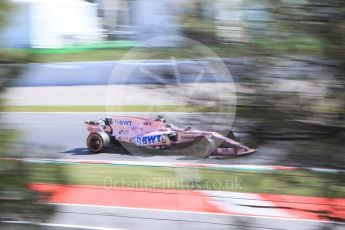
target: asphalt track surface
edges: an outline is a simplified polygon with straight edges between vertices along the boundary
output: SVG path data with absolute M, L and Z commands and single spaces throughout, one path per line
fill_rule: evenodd
M 61 86 L 84 85 L 124 84 L 159 84 L 159 81 L 152 78 L 148 78 L 142 72 L 138 71 L 133 72 L 130 79 L 122 75 L 118 75 L 109 82 L 109 78 L 112 76 L 114 68 L 119 69 L 130 69 L 138 67 L 144 67 L 152 71 L 157 73 L 161 76 L 168 72 L 174 73 L 174 64 L 169 60 L 136 60 L 130 61 L 101 61 L 79 62 L 34 63 L 27 65 L 27 68 L 22 77 L 16 82 L 16 86 Z M 325 66 L 331 66 L 335 64 L 331 61 L 321 59 L 317 57 L 311 57 L 305 56 L 303 57 L 276 57 L 277 62 L 267 69 L 268 76 L 282 77 L 291 76 L 296 79 L 300 79 L 306 76 L 314 76 L 315 71 L 317 71 L 316 77 L 322 70 L 326 72 Z M 222 59 L 229 69 L 233 79 L 236 83 L 236 81 L 249 75 L 256 76 L 255 60 L 247 57 L 230 58 Z M 194 60 L 176 60 L 181 78 L 181 83 L 187 83 L 194 82 L 196 77 L 200 71 L 200 66 L 204 65 L 206 61 L 211 61 L 214 59 L 196 59 Z M 201 82 L 228 82 L 227 77 L 221 76 L 214 76 L 211 74 L 206 73 Z M 167 77 L 165 83 L 177 83 L 175 78 Z
M 61 86 L 84 85 L 96 85 L 119 84 L 160 84 L 160 82 L 153 78 L 148 77 L 141 71 L 139 67 L 143 67 L 148 70 L 156 73 L 160 75 L 169 72 L 174 72 L 174 64 L 169 60 L 138 60 L 134 61 L 99 61 L 89 62 L 43 63 L 45 64 L 33 63 L 28 65 L 22 77 L 17 80 L 16 86 L 28 87 L 33 86 Z M 200 70 L 200 65 L 206 64 L 205 60 L 177 60 L 178 67 L 180 72 L 180 83 L 193 83 Z M 225 76 L 214 76 L 214 74 L 209 73 L 205 73 L 204 77 L 199 82 L 227 82 L 230 80 Z M 118 70 L 125 69 L 133 69 L 133 71 L 130 78 L 120 75 L 114 75 L 114 69 Z M 176 77 L 169 77 L 165 79 L 165 84 L 176 83 Z M 242 64 L 242 59 L 239 60 Z
M 281 162 L 281 158 L 285 153 L 281 143 L 272 143 L 268 146 L 260 146 L 259 151 L 251 155 L 237 158 L 221 157 L 212 157 L 200 160 L 191 160 L 182 155 L 176 154 L 169 155 L 161 154 L 154 155 L 134 153 L 130 154 L 122 149 L 117 147 L 109 149 L 106 153 L 93 154 L 88 151 L 85 141 L 88 134 L 83 122 L 89 120 L 93 120 L 106 117 L 105 113 L 3 113 L 7 127 L 16 129 L 19 133 L 21 138 L 19 143 L 14 144 L 15 152 L 25 153 L 23 157 L 53 158 L 83 160 L 109 160 L 167 162 L 196 162 L 226 164 L 233 164 L 284 165 L 285 162 Z M 225 127 L 223 121 L 215 121 L 214 117 L 220 115 L 208 114 L 165 113 L 165 118 L 170 122 L 180 127 L 186 127 L 190 126 L 202 129 L 220 129 Z M 240 136 L 241 140 L 245 142 L 246 138 Z M 134 113 L 124 113 L 130 115 Z M 212 126 L 208 125 L 212 122 Z
M 57 204 L 57 210 L 56 215 L 49 220 L 44 224 L 42 224 L 40 229 L 58 229 L 92 229 L 96 230 L 125 229 L 163 229 L 167 230 L 182 229 L 215 229 L 219 230 L 226 229 L 236 229 L 285 230 L 290 229 L 297 230 L 332 229 L 336 230 L 345 229 L 344 225 L 340 223 L 311 221 L 305 220 L 289 219 L 269 218 L 227 215 L 222 215 L 210 213 L 184 212 L 161 210 L 114 207 L 73 205 L 69 205 Z M 1 229 L 21 229 L 26 229 L 27 224 L 9 224 Z
M 188 212 L 133 208 L 80 205 L 57 204 L 57 213 L 46 223 L 40 224 L 39 229 L 57 230 L 62 229 L 87 229 L 98 230 L 121 229 L 163 229 L 167 230 L 180 229 L 289 229 L 299 230 L 306 229 L 345 229 L 344 225 L 338 223 L 289 219 L 285 219 L 249 216 L 242 216 L 208 213 Z M 6 126 L 18 130 L 21 136 L 21 142 L 13 145 L 15 152 L 26 153 L 26 157 L 49 158 L 66 158 L 82 160 L 109 160 L 162 161 L 189 162 L 179 156 L 145 156 L 128 153 L 114 149 L 109 152 L 98 154 L 92 154 L 85 148 L 85 141 L 87 134 L 83 121 L 105 117 L 104 113 L 3 113 Z M 252 155 L 240 158 L 210 159 L 200 160 L 205 163 L 232 164 L 279 164 L 279 155 L 286 153 L 280 151 L 278 146 L 270 147 L 262 146 L 258 152 Z M 212 115 L 195 114 L 191 115 L 167 113 L 166 119 L 178 125 L 187 124 L 201 127 L 206 124 Z M 0 224 L 0 229 L 27 229 L 27 223 L 5 223 L 4 225 Z

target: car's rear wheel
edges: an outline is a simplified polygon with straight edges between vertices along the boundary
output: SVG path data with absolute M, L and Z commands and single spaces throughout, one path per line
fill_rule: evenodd
M 110 140 L 109 136 L 105 133 L 91 133 L 88 137 L 86 143 L 89 150 L 90 151 L 93 153 L 99 153 L 104 151 L 105 147 L 109 145 L 110 141 Z

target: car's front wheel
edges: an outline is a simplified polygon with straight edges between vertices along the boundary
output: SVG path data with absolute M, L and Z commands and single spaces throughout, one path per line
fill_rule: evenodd
M 202 138 L 197 138 L 191 146 L 192 153 L 192 157 L 195 158 L 203 159 L 208 157 L 215 149 L 215 143 L 211 140 L 205 137 L 200 137 Z

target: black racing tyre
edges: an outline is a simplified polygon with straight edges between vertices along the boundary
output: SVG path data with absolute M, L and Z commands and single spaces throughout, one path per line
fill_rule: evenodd
M 219 146 L 219 148 L 234 148 L 232 147 L 234 146 L 229 143 L 225 141 L 223 141 Z M 235 141 L 238 141 L 236 137 L 232 131 L 231 130 L 227 133 L 226 137 Z
M 228 135 L 227 133 L 226 137 L 231 139 L 237 141 L 237 139 L 233 132 L 230 130 L 229 129 Z
M 88 148 L 90 152 L 95 153 L 100 153 L 104 151 L 105 147 L 109 145 L 110 141 L 110 140 L 109 136 L 105 133 L 91 133 L 87 138 L 86 143 Z
M 198 137 L 190 147 L 190 149 L 192 152 L 192 157 L 194 158 L 203 159 L 208 157 L 215 149 L 215 143 L 211 140 L 205 137 L 200 137 L 199 139 Z

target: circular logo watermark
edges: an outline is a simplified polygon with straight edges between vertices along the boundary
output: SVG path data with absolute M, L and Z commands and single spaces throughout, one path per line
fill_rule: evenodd
M 153 143 L 167 141 L 163 138 L 172 138 L 174 143 L 184 142 L 177 137 L 167 137 L 162 127 L 157 125 L 154 120 L 164 121 L 167 127 L 185 131 L 188 135 L 184 135 L 183 138 L 194 138 L 193 130 L 209 132 L 216 131 L 225 134 L 231 129 L 236 110 L 236 90 L 230 73 L 223 61 L 216 53 L 206 46 L 198 42 L 188 38 L 177 36 L 163 36 L 145 41 L 141 45 L 130 50 L 115 64 L 108 82 L 106 93 L 106 108 L 107 116 L 115 118 L 115 122 L 123 124 L 118 126 L 120 130 L 114 130 L 114 136 L 125 144 L 124 147 L 131 153 L 135 155 L 139 149 L 132 146 L 143 146 L 139 151 L 154 155 L 161 154 L 166 156 L 167 146 L 157 144 L 155 148 L 147 148 L 145 146 L 152 146 Z M 143 119 L 142 124 L 132 123 L 131 117 Z M 181 152 L 177 149 L 174 154 Z M 145 133 L 152 133 L 148 137 Z M 156 149 L 154 154 L 151 150 Z M 129 142 L 133 143 L 127 146 Z

